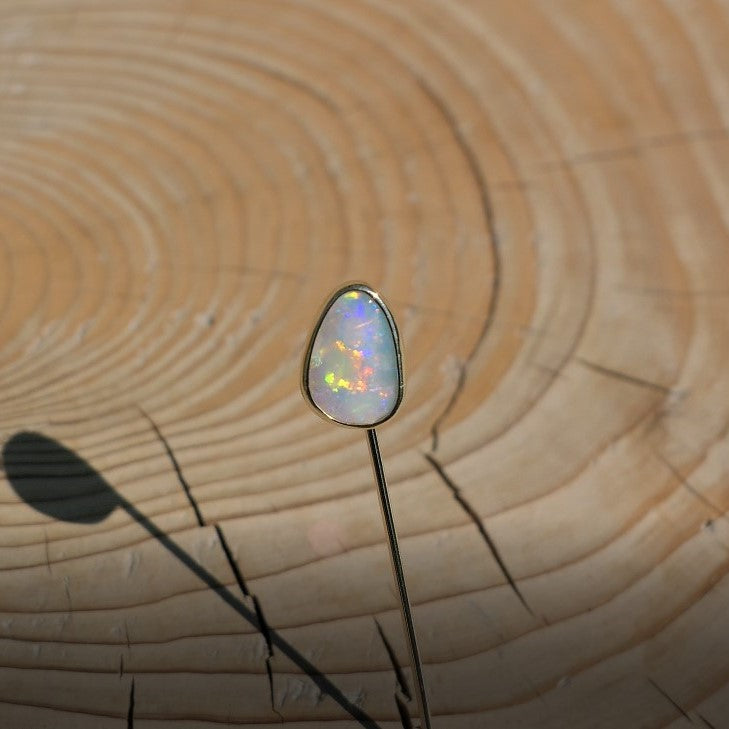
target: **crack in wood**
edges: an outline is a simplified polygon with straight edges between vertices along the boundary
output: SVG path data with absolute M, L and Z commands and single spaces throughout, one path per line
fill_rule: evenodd
M 692 719 L 689 715 L 680 704 L 679 704 L 662 688 L 652 679 L 648 677 L 648 681 L 674 708 L 684 717 L 692 723 L 694 723 Z
M 177 476 L 178 480 L 186 495 L 193 510 L 199 526 L 205 526 L 205 522 L 198 505 L 192 494 L 190 486 L 183 474 L 180 466 L 169 443 L 153 419 L 141 406 L 137 405 L 138 410 L 148 422 L 162 444 Z
M 249 592 L 238 565 L 234 558 L 221 527 L 217 523 L 214 526 L 227 561 L 238 585 L 244 596 L 250 598 L 254 606 L 257 628 L 263 637 L 267 648 L 267 654 L 265 660 L 265 667 L 268 680 L 271 706 L 272 711 L 277 714 L 281 722 L 285 721 L 282 715 L 276 708 L 275 703 L 273 672 L 271 662 L 274 656 L 271 632 L 257 597 Z M 144 409 L 138 406 L 139 410 L 149 423 L 164 447 L 171 462 L 180 483 L 193 509 L 199 526 L 206 526 L 200 509 L 192 494 L 191 489 L 186 479 L 170 445 L 155 422 Z
M 283 717 L 280 712 L 276 709 L 274 689 L 273 672 L 271 662 L 274 656 L 272 637 L 270 629 L 264 615 L 259 601 L 257 595 L 250 595 L 252 601 L 254 606 L 255 612 L 259 625 L 259 629 L 265 641 L 267 649 L 267 655 L 265 660 L 265 664 L 268 678 L 271 708 L 278 716 L 283 723 Z
M 455 115 L 445 102 L 422 76 L 416 76 L 415 80 L 420 88 L 440 114 L 450 131 L 467 164 L 472 178 L 478 190 L 486 229 L 490 238 L 493 260 L 493 276 L 491 294 L 485 318 L 480 333 L 462 365 L 458 382 L 449 401 L 441 413 L 435 419 L 431 428 L 431 451 L 436 453 L 438 446 L 439 430 L 443 422 L 453 409 L 463 390 L 468 367 L 473 360 L 495 319 L 501 284 L 501 269 L 500 242 L 493 204 L 487 181 L 477 156 L 462 130 Z
M 257 624 L 257 628 L 263 637 L 267 648 L 267 654 L 265 660 L 265 665 L 269 686 L 270 699 L 272 711 L 277 714 L 281 722 L 285 721 L 282 715 L 276 708 L 275 702 L 273 671 L 271 663 L 274 655 L 271 631 L 266 620 L 257 596 L 251 594 L 226 539 L 221 527 L 216 523 L 214 527 L 229 565 L 235 577 L 236 581 L 244 596 L 249 598 L 253 603 Z
M 655 390 L 664 394 L 676 394 L 677 391 L 667 386 L 607 367 L 590 361 L 581 357 L 575 357 L 574 360 L 581 364 L 587 368 L 604 375 L 615 378 L 628 383 L 642 387 Z
M 260 630 L 260 616 L 252 609 L 235 595 L 211 573 L 195 560 L 169 537 L 152 523 L 131 504 L 126 503 L 125 507 L 129 513 L 157 539 L 162 546 L 187 567 L 221 599 L 257 630 Z M 349 699 L 334 685 L 330 679 L 292 645 L 279 635 L 274 629 L 270 629 L 270 639 L 273 646 L 292 661 L 310 678 L 320 691 L 330 697 L 361 725 L 367 729 L 380 729 L 380 725 L 355 703 Z
M 129 632 L 128 624 L 126 619 L 125 618 L 124 623 L 126 645 L 128 652 L 131 652 L 131 642 Z
M 413 729 L 413 725 L 407 707 L 405 703 L 396 691 L 395 696 L 395 700 L 398 711 L 403 729 Z
M 127 729 L 134 729 L 134 721 L 135 699 L 135 682 L 133 677 L 131 683 L 127 716 Z
M 277 714 L 282 723 L 284 718 L 275 706 L 273 672 L 271 664 L 274 654 L 270 629 L 265 618 L 258 598 L 250 593 L 237 563 L 234 558 L 221 527 L 216 524 L 213 525 L 226 558 L 237 583 L 244 596 L 250 598 L 254 606 L 258 630 L 263 636 L 267 649 L 267 654 L 265 660 L 265 666 L 268 679 L 271 705 L 272 710 Z M 191 489 L 186 479 L 170 445 L 155 422 L 144 409 L 138 406 L 140 412 L 147 420 L 163 445 L 172 464 L 179 481 L 194 511 L 199 526 L 206 526 L 200 509 L 192 494 Z
M 251 597 L 244 579 L 237 563 L 228 544 L 221 527 L 216 523 L 214 527 L 223 550 L 229 565 L 239 587 L 245 596 Z
M 636 156 L 645 151 L 673 147 L 695 142 L 724 140 L 729 132 L 729 129 L 722 127 L 709 128 L 683 131 L 649 137 L 633 145 L 592 151 L 551 162 L 543 163 L 542 168 L 546 169 L 564 167 L 573 167 L 586 164 L 614 161 Z
M 267 650 L 267 654 L 265 658 L 265 667 L 268 680 L 271 706 L 272 711 L 278 716 L 280 721 L 285 721 L 282 715 L 275 706 L 274 682 L 273 670 L 271 662 L 274 657 L 272 634 L 264 615 L 258 597 L 250 593 L 237 563 L 231 551 L 222 529 L 219 524 L 213 524 L 215 530 L 229 566 L 242 593 L 252 601 L 254 607 L 256 627 L 263 636 Z M 180 483 L 193 509 L 199 526 L 206 526 L 200 509 L 192 494 L 191 489 L 186 479 L 170 445 L 153 419 L 139 404 L 138 409 L 148 422 L 165 449 Z
M 427 452 L 424 456 L 429 463 L 452 493 L 456 501 L 470 518 L 478 530 L 505 578 L 516 596 L 525 608 L 531 615 L 536 617 L 534 612 L 519 589 L 504 561 L 495 543 L 486 529 L 482 520 L 470 504 L 463 496 L 459 487 L 451 480 L 438 460 Z
M 394 650 L 389 642 L 379 621 L 374 617 L 375 625 L 387 653 L 395 674 L 397 687 L 394 693 L 394 698 L 403 729 L 412 729 L 412 723 L 406 702 L 404 701 L 403 696 L 410 702 L 412 698 L 404 673 L 397 660 Z
M 725 512 L 694 487 L 684 475 L 680 472 L 676 466 L 672 463 L 656 448 L 652 448 L 654 454 L 659 459 L 686 490 L 709 509 L 715 513 L 720 518 L 727 520 Z
M 434 421 L 431 430 L 431 451 L 435 453 L 439 445 L 439 432 L 441 424 L 452 410 L 456 402 L 460 396 L 465 384 L 467 369 L 467 362 L 459 364 L 459 373 L 457 381 L 450 398 L 448 402 L 443 410 Z
M 386 636 L 380 623 L 375 617 L 374 620 L 375 624 L 391 663 L 396 677 L 396 681 L 400 691 L 409 701 L 413 699 L 410 691 L 403 671 L 397 660 L 394 650 Z
M 269 686 L 270 701 L 272 710 L 278 717 L 280 722 L 284 723 L 284 717 L 276 707 L 275 704 L 274 685 L 273 680 L 273 672 L 271 664 L 271 660 L 273 656 L 272 652 L 269 652 L 269 654 L 266 658 L 265 663 Z
M 256 595 L 251 595 L 255 610 L 259 623 L 259 629 L 264 638 L 268 651 L 269 657 L 273 655 L 273 650 L 271 632 L 263 614 L 260 603 Z
M 699 713 L 698 716 L 708 729 L 717 729 L 717 727 L 707 719 L 704 715 Z

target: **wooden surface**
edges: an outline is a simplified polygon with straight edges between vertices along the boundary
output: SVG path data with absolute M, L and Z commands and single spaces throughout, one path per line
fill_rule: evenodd
M 328 426 L 309 412 L 298 391 L 299 361 L 313 317 L 329 292 L 348 279 L 364 280 L 384 293 L 401 327 L 408 389 L 400 414 L 379 430 L 437 729 L 729 727 L 729 275 L 729 3 L 707 0 L 325 2 L 4 0 L 0 4 L 0 420 L 4 467 L 0 487 L 0 726 L 16 729 L 210 728 L 241 725 L 339 729 L 406 726 L 395 699 L 408 706 L 387 648 L 410 680 L 364 435 Z

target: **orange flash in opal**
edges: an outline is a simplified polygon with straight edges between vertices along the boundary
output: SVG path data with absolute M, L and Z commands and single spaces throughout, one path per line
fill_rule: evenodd
M 374 369 L 370 366 L 364 365 L 363 360 L 364 356 L 362 351 L 357 349 L 348 347 L 340 340 L 336 340 L 335 345 L 336 349 L 346 355 L 353 371 L 354 376 L 350 379 L 346 379 L 342 377 L 337 378 L 334 372 L 329 372 L 325 375 L 324 379 L 333 392 L 338 392 L 341 387 L 352 392 L 367 392 L 369 388 L 369 381 L 374 373 Z

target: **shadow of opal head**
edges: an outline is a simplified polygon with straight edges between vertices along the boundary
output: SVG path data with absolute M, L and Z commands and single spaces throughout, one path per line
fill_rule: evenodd
M 4 471 L 10 485 L 18 496 L 27 504 L 40 513 L 58 520 L 75 523 L 97 523 L 106 518 L 120 503 L 120 497 L 102 476 L 88 463 L 72 451 L 57 441 L 37 432 L 23 431 L 14 435 L 5 443 L 2 453 Z

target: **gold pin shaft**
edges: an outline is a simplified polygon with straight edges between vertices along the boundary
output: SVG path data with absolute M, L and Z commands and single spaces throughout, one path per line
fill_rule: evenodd
M 420 715 L 425 729 L 432 729 L 421 662 L 403 570 L 395 527 L 390 505 L 385 476 L 376 433 L 373 428 L 367 430 L 367 436 L 375 478 L 377 485 L 382 515 L 386 533 L 388 538 L 391 563 L 395 582 L 398 590 L 401 613 L 408 644 L 415 683 L 415 693 Z

